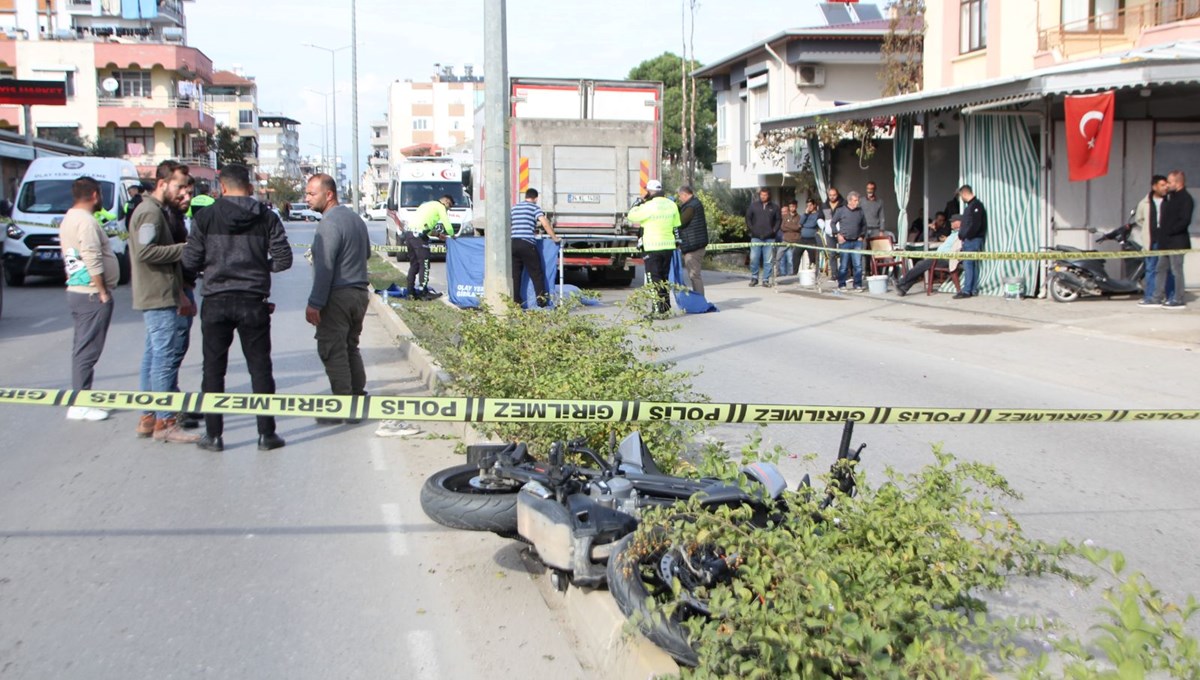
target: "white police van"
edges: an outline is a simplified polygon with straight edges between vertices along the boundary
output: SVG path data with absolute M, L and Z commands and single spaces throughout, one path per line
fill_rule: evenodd
M 82 176 L 90 176 L 99 183 L 101 196 L 100 208 L 113 217 L 104 225 L 120 267 L 120 283 L 128 283 L 130 271 L 126 242 L 124 212 L 129 187 L 141 184 L 135 165 L 127 160 L 104 158 L 53 157 L 34 159 L 23 177 L 13 208 L 12 222 L 6 225 L 7 242 L 3 253 L 5 281 L 12 286 L 21 286 L 27 276 L 42 276 L 65 279 L 59 241 L 59 228 L 65 214 L 74 204 L 71 191 L 73 181 Z

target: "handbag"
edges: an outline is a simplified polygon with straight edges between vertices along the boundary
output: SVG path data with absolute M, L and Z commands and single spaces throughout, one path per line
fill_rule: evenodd
M 66 286 L 87 287 L 92 286 L 92 277 L 76 248 L 69 248 L 64 251 L 64 256 L 63 260 L 67 278 Z

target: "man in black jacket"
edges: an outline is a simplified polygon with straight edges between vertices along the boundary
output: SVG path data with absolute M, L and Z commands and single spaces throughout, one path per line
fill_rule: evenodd
M 704 285 L 702 279 L 702 267 L 708 240 L 708 231 L 704 207 L 690 185 L 684 185 L 679 188 L 677 198 L 682 226 L 679 231 L 680 247 L 683 263 L 691 284 L 692 290 L 700 295 L 704 295 Z
M 1186 189 L 1186 177 L 1182 170 L 1174 170 L 1168 176 L 1170 190 L 1163 203 L 1153 246 L 1159 250 L 1186 249 L 1190 248 L 1189 228 L 1192 220 L 1194 209 L 1194 200 Z M 1184 310 L 1185 304 L 1183 300 L 1185 288 L 1184 273 L 1184 254 L 1159 256 L 1158 261 L 1158 271 L 1151 303 L 1159 303 L 1165 309 Z M 1173 296 L 1169 299 L 1165 299 L 1168 276 L 1162 265 L 1168 264 L 1170 274 L 1174 277 L 1175 288 Z
M 287 270 L 292 265 L 292 254 L 283 225 L 279 218 L 253 197 L 249 171 L 244 165 L 227 165 L 219 174 L 223 196 L 196 216 L 183 255 L 184 267 L 204 276 L 201 318 L 203 357 L 202 391 L 209 393 L 224 392 L 229 349 L 237 332 L 251 377 L 254 394 L 273 394 L 275 390 L 271 353 L 270 294 L 272 273 Z M 200 448 L 216 452 L 223 451 L 223 416 L 218 414 L 205 415 L 206 435 L 197 443 Z M 282 447 L 286 442 L 276 434 L 275 417 L 258 416 L 258 449 L 264 451 Z
M 751 287 L 758 285 L 760 268 L 763 273 L 762 282 L 765 287 L 772 287 L 771 274 L 774 268 L 774 246 L 765 244 L 774 244 L 780 232 L 782 217 L 779 206 L 770 199 L 770 190 L 764 187 L 759 190 L 759 199 L 750 203 L 745 216 L 747 228 L 751 237 L 750 263 Z
M 963 185 L 958 192 L 963 204 L 962 220 L 959 235 L 962 245 L 962 252 L 979 252 L 983 250 L 987 228 L 987 217 L 986 210 L 974 193 L 971 185 Z M 963 278 L 961 291 L 953 299 L 970 298 L 978 293 L 980 262 L 968 259 L 963 261 Z

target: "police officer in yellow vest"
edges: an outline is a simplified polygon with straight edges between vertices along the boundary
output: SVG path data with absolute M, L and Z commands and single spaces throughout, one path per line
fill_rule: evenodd
M 629 221 L 642 227 L 642 248 L 645 253 L 644 264 L 648 284 L 656 287 L 659 296 L 653 312 L 662 317 L 670 312 L 670 293 L 667 284 L 672 261 L 678 241 L 677 234 L 681 221 L 677 205 L 665 197 L 661 181 L 651 179 L 646 186 L 647 193 L 642 203 L 632 208 L 628 214 Z

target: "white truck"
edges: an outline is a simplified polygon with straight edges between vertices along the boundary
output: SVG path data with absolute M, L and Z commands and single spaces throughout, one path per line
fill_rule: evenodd
M 477 215 L 475 226 L 477 233 L 488 227 L 483 218 L 485 200 L 501 200 L 510 205 L 522 199 L 527 188 L 538 189 L 540 205 L 546 212 L 556 233 L 564 237 L 564 245 L 578 249 L 634 246 L 637 238 L 626 217 L 629 206 L 643 194 L 648 179 L 660 179 L 662 87 L 661 82 L 512 78 L 510 85 L 511 196 L 489 196 L 482 172 L 473 173 Z M 564 267 L 586 271 L 592 282 L 625 285 L 633 281 L 637 260 L 626 255 L 599 254 L 592 256 L 574 255 L 564 258 Z M 482 168 L 485 139 L 483 107 L 475 112 L 475 168 Z
M 464 169 L 461 163 L 449 156 L 407 157 L 394 168 L 388 195 L 385 225 L 387 245 L 404 245 L 403 233 L 408 221 L 422 203 L 436 200 L 445 195 L 452 196 L 455 205 L 448 211 L 455 234 L 470 234 L 473 228 L 473 212 L 471 200 L 466 193 L 463 180 Z M 408 253 L 394 253 L 397 260 L 405 262 L 408 258 Z
M 127 160 L 103 158 L 46 157 L 33 160 L 26 172 L 18 192 L 11 221 L 6 227 L 7 242 L 4 253 L 4 275 L 8 285 L 21 286 L 28 276 L 42 276 L 65 280 L 59 241 L 59 228 L 64 216 L 74 203 L 70 187 L 76 179 L 85 175 L 96 179 L 100 186 L 101 202 L 99 208 L 113 217 L 104 225 L 120 267 L 120 283 L 129 282 L 130 269 L 126 246 L 124 210 L 129 188 L 141 184 L 136 167 Z

